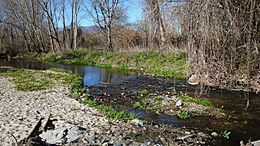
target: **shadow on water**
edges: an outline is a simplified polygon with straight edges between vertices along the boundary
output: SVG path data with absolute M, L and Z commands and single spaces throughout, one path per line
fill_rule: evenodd
M 202 86 L 192 86 L 185 83 L 181 81 L 183 85 L 177 85 L 175 89 L 179 92 L 184 92 L 193 97 L 206 98 L 213 102 L 214 106 L 223 109 L 227 115 L 230 115 L 230 118 L 221 119 L 212 117 L 196 117 L 191 120 L 192 126 L 197 126 L 198 128 L 211 129 L 215 129 L 221 131 L 227 130 L 231 131 L 230 140 L 223 140 L 217 144 L 225 146 L 236 145 L 241 145 L 238 143 L 242 140 L 246 143 L 250 138 L 252 141 L 260 139 L 260 95 L 255 93 L 249 92 L 230 90 L 221 89 L 213 88 Z M 206 127 L 200 127 L 203 123 Z
M 253 140 L 260 139 L 260 98 L 259 94 L 245 92 L 226 90 L 222 90 L 213 88 L 194 86 L 189 86 L 185 80 L 164 79 L 148 77 L 136 76 L 132 73 L 128 74 L 118 71 L 109 69 L 105 69 L 91 66 L 74 66 L 51 64 L 37 61 L 19 60 L 5 61 L 7 60 L 0 60 L 0 66 L 10 66 L 18 68 L 35 69 L 46 69 L 54 67 L 73 71 L 83 77 L 83 85 L 87 87 L 97 93 L 97 97 L 104 97 L 103 99 L 108 100 L 107 102 L 112 104 L 117 103 L 121 105 L 128 106 L 133 103 L 132 99 L 127 97 L 137 97 L 137 91 L 141 89 L 148 89 L 160 94 L 166 93 L 174 88 L 179 94 L 180 92 L 187 93 L 194 97 L 202 97 L 211 100 L 216 107 L 224 109 L 226 112 L 234 118 L 222 119 L 205 116 L 192 117 L 190 120 L 184 121 L 177 119 L 176 116 L 171 116 L 163 114 L 156 114 L 156 113 L 134 108 L 129 108 L 128 113 L 136 113 L 140 119 L 143 119 L 157 123 L 169 125 L 176 127 L 180 127 L 184 126 L 188 128 L 196 128 L 200 130 L 204 130 L 207 129 L 209 133 L 216 130 L 219 133 L 225 130 L 231 130 L 230 140 L 221 140 L 213 145 L 239 145 L 239 141 L 242 140 L 246 141 L 251 138 Z
M 157 114 L 154 112 L 147 111 L 143 109 L 133 108 L 132 108 L 127 111 L 128 113 L 132 113 L 136 114 L 137 118 L 143 120 L 151 121 L 151 122 L 159 124 L 163 124 L 172 126 L 177 127 L 179 128 L 184 126 L 188 123 L 190 122 L 188 121 L 186 121 L 178 119 L 176 116 L 171 116 L 163 114 Z

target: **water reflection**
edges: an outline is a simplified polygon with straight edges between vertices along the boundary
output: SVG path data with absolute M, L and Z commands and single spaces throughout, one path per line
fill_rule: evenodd
M 47 69 L 55 67 L 67 70 L 71 70 L 71 71 L 80 75 L 83 77 L 83 85 L 86 86 L 101 86 L 107 84 L 116 84 L 121 82 L 128 76 L 124 73 L 113 70 L 106 69 L 90 66 L 78 66 L 62 65 L 46 63 L 38 61 L 24 60 L 14 60 L 10 61 L 6 60 L 0 60 L 0 66 L 11 66 L 17 68 L 36 69 Z
M 54 67 L 58 67 L 58 65 L 46 63 L 38 61 L 22 60 L 15 60 L 7 61 L 9 60 L 0 59 L 0 66 L 10 66 L 15 68 L 19 68 L 34 69 L 44 69 L 42 70 Z
M 105 84 L 109 84 L 113 83 L 114 84 L 119 83 L 123 81 L 126 75 L 120 72 L 118 72 L 111 70 L 100 68 L 95 67 L 91 66 L 58 66 L 61 68 L 67 70 L 71 70 L 75 73 L 76 73 L 80 74 L 83 78 L 83 85 L 86 86 L 100 86 Z

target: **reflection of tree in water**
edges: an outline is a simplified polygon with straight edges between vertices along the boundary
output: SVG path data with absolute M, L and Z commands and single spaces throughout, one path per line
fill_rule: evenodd
M 244 98 L 247 100 L 246 105 L 244 109 L 246 112 L 249 107 L 250 103 L 250 99 L 249 92 L 244 92 Z
M 1 58 L 0 62 L 0 66 L 9 66 L 17 68 L 33 69 L 42 69 L 42 70 L 54 67 L 58 67 L 58 65 L 56 65 L 45 63 L 39 61 L 23 60 L 2 60 Z
M 104 73 L 103 78 L 104 76 L 103 81 L 105 83 L 111 83 L 111 80 L 112 76 L 111 72 L 102 72 Z
M 198 97 L 202 97 L 213 98 L 210 96 L 213 96 L 211 95 L 215 93 L 213 92 L 212 92 L 209 86 L 202 85 L 198 85 L 195 89 L 193 93 L 193 96 Z M 249 109 L 250 103 L 250 92 L 248 91 L 243 92 L 243 95 L 241 95 L 241 97 L 243 96 L 243 98 L 241 102 L 243 101 L 247 101 L 243 104 L 245 104 L 244 110 L 247 111 L 248 107 Z

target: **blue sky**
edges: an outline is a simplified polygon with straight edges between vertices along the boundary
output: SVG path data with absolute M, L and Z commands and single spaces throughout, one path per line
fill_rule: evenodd
M 139 20 L 141 20 L 142 16 L 142 11 L 141 0 L 125 0 L 123 7 L 126 8 L 127 12 L 128 22 L 131 23 L 135 22 Z M 79 25 L 82 26 L 93 26 L 94 24 L 91 19 L 86 19 L 86 17 L 88 17 L 84 11 L 79 17 L 78 20 L 79 18 Z
M 142 10 L 141 1 L 139 0 L 132 0 L 128 2 L 127 7 L 127 14 L 129 22 L 135 22 L 141 19 L 142 15 Z

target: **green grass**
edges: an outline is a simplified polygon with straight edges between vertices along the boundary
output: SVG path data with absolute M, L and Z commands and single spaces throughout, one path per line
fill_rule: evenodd
M 149 94 L 149 91 L 147 89 L 143 89 L 139 91 L 138 90 L 138 95 L 141 96 L 145 96 Z
M 36 70 L 20 69 L 16 69 L 16 71 L 12 71 L 2 72 L 0 74 L 2 76 L 7 76 L 12 77 L 12 81 L 13 81 L 17 90 L 24 91 L 34 91 L 47 89 L 51 88 L 57 84 L 65 84 L 74 85 L 73 88 L 78 87 L 78 88 L 81 86 L 82 82 L 81 78 L 78 76 L 68 71 L 59 70 L 59 69 L 52 68 L 51 70 L 54 72 L 48 71 Z
M 161 97 L 163 96 L 156 96 L 155 99 L 155 101 L 159 103 L 159 105 L 162 105 L 164 101 L 165 100 Z
M 143 108 L 140 102 L 138 101 L 134 103 L 133 107 L 136 108 Z
M 178 118 L 185 120 L 190 118 L 191 116 L 191 112 L 187 110 L 180 110 L 177 115 Z
M 31 58 L 34 58 L 54 63 L 64 64 L 71 65 L 90 65 L 100 67 L 112 68 L 111 67 L 122 70 L 133 70 L 142 71 L 153 75 L 165 77 L 184 78 L 186 77 L 187 68 L 186 61 L 186 52 L 170 52 L 166 53 L 150 52 L 143 52 L 125 53 L 101 51 L 79 50 L 75 50 L 77 51 L 72 51 L 66 52 L 62 55 L 48 54 L 34 55 L 36 54 L 30 54 Z
M 164 102 L 164 100 L 162 96 L 152 96 L 150 97 L 146 96 L 148 93 L 148 91 L 144 93 L 146 93 L 146 95 L 144 94 L 139 94 L 139 96 L 141 96 L 138 101 L 134 103 L 133 107 L 136 108 L 151 110 L 155 110 L 158 111 L 160 110 L 162 105 Z M 145 90 L 146 90 L 145 88 L 144 92 Z M 143 91 L 142 89 L 141 91 Z
M 107 105 L 99 104 L 94 100 L 89 99 L 85 98 L 82 102 L 87 105 L 92 106 L 90 107 L 94 107 L 99 111 L 105 113 L 108 118 L 116 120 L 126 121 L 131 120 L 135 118 L 135 115 L 133 114 L 128 114 L 123 111 L 118 111 L 114 109 L 111 105 Z
M 6 72 L 0 73 L 1 76 L 8 76 L 12 77 L 12 80 L 15 84 L 16 89 L 22 91 L 31 91 L 47 89 L 52 87 L 53 85 L 51 80 L 44 77 L 42 76 L 46 74 L 43 74 L 42 72 L 30 70 L 19 70 L 21 69 L 11 72 Z
M 182 101 L 186 102 L 190 102 L 193 103 L 207 107 L 211 107 L 212 106 L 212 102 L 206 99 L 194 98 L 193 98 L 189 96 L 185 95 L 180 97 Z

